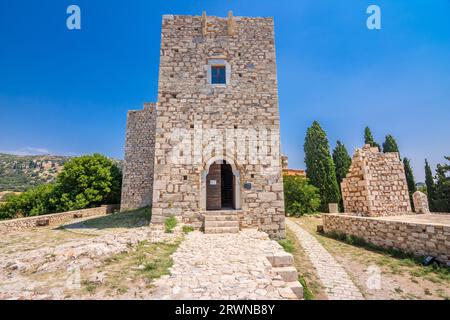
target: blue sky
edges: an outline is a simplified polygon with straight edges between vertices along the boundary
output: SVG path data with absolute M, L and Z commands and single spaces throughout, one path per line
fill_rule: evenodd
M 14 151 L 22 153 L 50 153 L 76 155 L 97 152 L 122 159 L 127 110 L 141 108 L 143 102 L 156 100 L 161 14 L 201 14 L 203 9 L 210 15 L 226 16 L 229 9 L 239 16 L 273 16 L 275 20 L 281 124 L 282 146 L 293 168 L 303 168 L 303 144 L 306 128 L 317 119 L 326 131 L 333 148 L 337 139 L 343 141 L 351 152 L 363 144 L 363 128 L 370 125 L 377 141 L 381 143 L 388 132 L 396 138 L 402 155 L 411 158 L 417 180 L 423 180 L 423 163 L 426 156 L 434 166 L 450 152 L 450 0 L 371 1 L 355 0 L 338 1 L 332 0 L 292 1 L 255 0 L 223 1 L 199 0 L 130 1 L 82 0 L 0 1 L 0 151 Z M 82 13 L 82 31 L 69 31 L 66 27 L 66 8 L 71 4 L 80 5 Z M 366 26 L 366 8 L 371 4 L 380 5 L 382 12 L 382 30 L 368 30 Z

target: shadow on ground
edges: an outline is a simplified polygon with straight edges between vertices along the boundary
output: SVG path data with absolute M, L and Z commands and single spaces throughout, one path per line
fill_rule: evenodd
M 136 228 L 144 226 L 150 224 L 151 212 L 151 207 L 136 210 L 110 214 L 108 215 L 89 219 L 73 223 L 62 225 L 55 229 L 64 229 L 68 230 L 73 229 L 95 229 L 99 230 L 104 229 L 129 228 Z

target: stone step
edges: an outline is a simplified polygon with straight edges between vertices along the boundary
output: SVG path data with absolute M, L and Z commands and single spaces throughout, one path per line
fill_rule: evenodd
M 205 221 L 238 221 L 238 216 L 236 215 L 204 215 Z
M 276 273 L 280 275 L 285 282 L 292 282 L 297 281 L 298 283 L 298 274 L 296 268 L 291 266 L 292 267 L 277 267 L 273 268 Z
M 230 215 L 237 215 L 238 213 L 242 213 L 242 210 L 213 210 L 211 211 L 206 211 L 200 212 L 205 216 L 211 215 L 213 216 Z
M 237 221 L 205 221 L 205 230 L 206 228 L 215 227 L 239 227 L 239 222 Z
M 275 267 L 284 267 L 293 266 L 294 264 L 294 259 L 292 255 L 286 252 L 279 252 L 271 255 L 267 256 L 267 258 L 274 268 Z
M 303 288 L 299 281 L 292 281 L 294 282 L 289 282 L 287 283 L 288 285 L 296 296 L 297 296 L 298 299 L 302 299 L 304 298 L 303 293 Z
M 212 234 L 231 233 L 238 233 L 239 231 L 239 227 L 210 227 L 206 228 L 205 226 L 205 234 Z

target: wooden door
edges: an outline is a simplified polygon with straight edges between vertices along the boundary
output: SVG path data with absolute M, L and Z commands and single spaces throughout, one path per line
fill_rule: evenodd
M 206 178 L 206 192 L 207 206 L 207 210 L 220 210 L 222 201 L 221 196 L 221 165 L 214 163 L 209 167 L 209 172 Z

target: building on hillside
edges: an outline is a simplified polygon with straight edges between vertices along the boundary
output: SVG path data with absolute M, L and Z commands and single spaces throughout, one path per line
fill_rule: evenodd
M 233 17 L 231 11 L 227 18 L 205 16 L 163 15 L 159 73 L 158 100 L 155 104 L 146 104 L 143 110 L 128 112 L 121 210 L 126 210 L 152 205 L 152 223 L 162 223 L 168 216 L 175 216 L 184 222 L 211 233 L 236 232 L 241 228 L 254 227 L 266 232 L 273 238 L 284 238 L 285 232 L 283 186 L 280 150 L 278 94 L 276 68 L 274 25 L 272 18 Z

